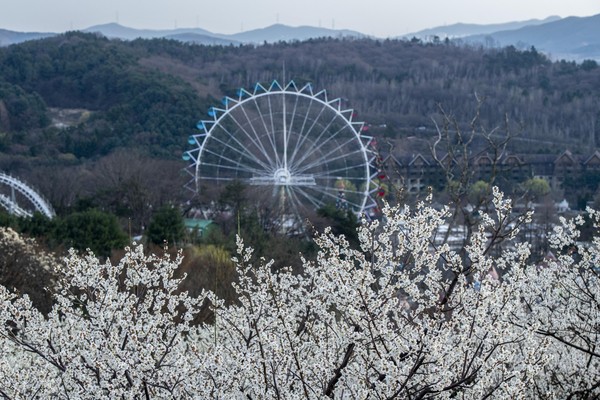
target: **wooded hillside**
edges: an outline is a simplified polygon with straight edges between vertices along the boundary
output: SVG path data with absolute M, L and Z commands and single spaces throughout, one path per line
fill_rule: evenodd
M 511 122 L 511 129 L 527 140 L 514 140 L 514 152 L 560 153 L 566 149 L 587 154 L 600 142 L 600 69 L 595 61 L 573 62 L 552 62 L 534 49 L 519 51 L 514 48 L 490 49 L 459 47 L 449 42 L 423 43 L 419 41 L 323 39 L 255 46 L 199 46 L 162 39 L 126 41 L 112 40 L 93 34 L 72 32 L 51 38 L 0 48 L 0 170 L 23 176 L 48 196 L 58 210 L 73 207 L 76 198 L 100 198 L 97 193 L 137 189 L 132 198 L 140 199 L 140 176 L 125 159 L 107 174 L 103 159 L 121 149 L 119 160 L 133 153 L 148 176 L 163 176 L 170 191 L 183 185 L 181 153 L 188 148 L 187 138 L 211 105 L 218 105 L 223 95 L 235 96 L 237 88 L 252 88 L 256 82 L 267 84 L 276 79 L 282 82 L 293 79 L 299 84 L 311 81 L 316 89 L 327 89 L 330 96 L 343 98 L 344 106 L 357 110 L 357 118 L 369 124 L 369 134 L 379 137 L 396 138 L 431 135 L 441 107 L 458 121 L 467 125 L 477 109 L 477 97 L 485 99 L 480 110 L 480 122 L 488 130 L 503 123 L 506 114 Z M 105 182 L 112 176 L 109 187 L 98 187 L 99 182 Z M 148 191 L 158 191 L 156 181 Z
M 185 147 L 185 139 L 197 120 L 224 95 L 233 95 L 238 87 L 251 87 L 257 82 L 268 83 L 274 79 L 313 83 L 319 89 L 327 89 L 332 96 L 341 97 L 359 113 L 359 117 L 376 127 L 385 125 L 386 129 L 379 133 L 393 137 L 414 134 L 419 126 L 430 127 L 439 103 L 460 121 L 468 122 L 474 113 L 475 94 L 486 99 L 481 115 L 482 122 L 490 128 L 503 120 L 505 113 L 523 127 L 523 136 L 573 144 L 595 145 L 600 136 L 599 107 L 600 70 L 594 60 L 578 64 L 566 61 L 553 63 L 534 49 L 522 52 L 510 47 L 498 51 L 459 47 L 449 43 L 425 44 L 419 42 L 327 39 L 258 46 L 199 46 L 164 40 L 111 41 L 91 34 L 69 33 L 64 35 L 0 49 L 0 83 L 2 144 L 6 151 L 13 145 L 25 145 L 32 155 L 74 154 L 79 159 L 105 154 L 117 147 L 143 147 L 162 156 L 178 156 Z M 51 127 L 44 107 L 89 109 L 92 116 L 81 125 L 58 131 Z

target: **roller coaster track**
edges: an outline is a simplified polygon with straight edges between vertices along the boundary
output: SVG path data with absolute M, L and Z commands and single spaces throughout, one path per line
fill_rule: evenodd
M 1 194 L 0 195 L 0 206 L 8 210 L 12 214 L 18 216 L 32 216 L 34 212 L 20 206 L 15 199 L 14 192 L 17 191 L 33 205 L 34 209 L 51 219 L 55 216 L 55 211 L 46 199 L 32 188 L 20 180 L 12 176 L 0 172 L 0 185 L 6 185 L 11 188 L 11 193 L 14 193 L 11 197 Z

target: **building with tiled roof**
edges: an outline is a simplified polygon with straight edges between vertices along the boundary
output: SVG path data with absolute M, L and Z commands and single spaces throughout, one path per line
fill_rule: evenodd
M 392 153 L 381 157 L 382 168 L 386 171 L 387 177 L 392 185 L 403 188 L 409 193 L 418 194 L 430 187 L 438 191 L 443 191 L 447 183 L 446 170 L 453 171 L 456 177 L 460 172 L 460 165 L 464 163 L 463 159 L 468 159 L 468 170 L 472 175 L 472 182 L 479 180 L 490 181 L 494 176 L 494 183 L 508 192 L 530 178 L 540 178 L 546 180 L 553 190 L 562 190 L 572 188 L 575 182 L 584 182 L 588 186 L 576 188 L 579 190 L 590 189 L 594 190 L 598 187 L 596 181 L 600 181 L 600 151 L 596 150 L 591 154 L 577 155 L 567 150 L 559 154 L 505 154 L 499 159 L 488 153 L 475 154 L 464 158 L 460 154 L 453 157 L 449 154 L 438 154 L 436 160 L 431 153 L 421 152 L 410 152 L 397 150 Z M 576 203 L 575 193 L 565 193 L 571 203 Z

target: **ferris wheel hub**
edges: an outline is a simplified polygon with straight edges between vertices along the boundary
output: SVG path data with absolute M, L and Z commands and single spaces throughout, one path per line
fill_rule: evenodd
M 275 181 L 280 182 L 280 184 L 289 184 L 292 176 L 288 170 L 284 168 L 279 168 L 281 169 L 276 170 L 274 176 Z
M 283 168 L 279 168 L 270 176 L 255 176 L 250 179 L 250 184 L 258 186 L 316 186 L 316 181 L 313 175 L 292 175 L 289 170 Z

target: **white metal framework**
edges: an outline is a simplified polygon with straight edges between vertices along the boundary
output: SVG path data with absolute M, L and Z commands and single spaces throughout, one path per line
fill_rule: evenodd
M 22 181 L 12 176 L 0 172 L 0 185 L 6 185 L 10 190 L 11 196 L 0 193 L 0 206 L 8 210 L 11 214 L 19 216 L 31 217 L 34 211 L 38 211 L 47 217 L 51 219 L 55 216 L 55 212 L 50 203 L 41 195 Z M 16 197 L 16 192 L 21 196 L 30 207 L 26 208 L 18 204 Z
M 270 86 L 256 85 L 252 91 L 239 89 L 236 97 L 224 97 L 222 107 L 211 107 L 208 112 L 209 119 L 198 122 L 200 133 L 190 136 L 189 143 L 195 147 L 184 154 L 184 159 L 190 161 L 189 171 L 193 178 L 188 187 L 195 191 L 208 191 L 233 181 L 242 181 L 264 200 L 271 198 L 271 207 L 287 215 L 303 218 L 323 206 L 331 204 L 360 214 L 377 205 L 371 196 L 377 189 L 372 183 L 374 154 L 370 149 L 371 137 L 362 135 L 364 123 L 353 121 L 354 113 L 352 109 L 344 109 L 342 99 L 329 100 L 325 90 L 314 92 L 311 83 L 299 87 L 292 81 L 283 87 L 275 80 Z

